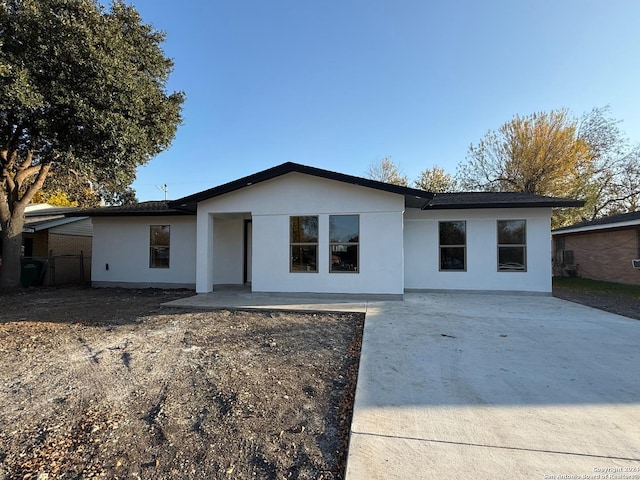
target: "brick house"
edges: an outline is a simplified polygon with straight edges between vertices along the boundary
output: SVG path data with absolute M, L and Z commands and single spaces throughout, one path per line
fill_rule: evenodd
M 640 285 L 640 265 L 634 265 L 633 260 L 640 259 L 640 211 L 633 212 L 581 223 L 555 230 L 552 233 L 554 252 L 554 275 L 574 275 L 585 278 L 620 283 Z

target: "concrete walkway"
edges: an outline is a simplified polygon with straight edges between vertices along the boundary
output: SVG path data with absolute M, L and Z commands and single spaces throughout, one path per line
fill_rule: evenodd
M 613 478 L 640 479 L 640 322 L 550 297 L 451 293 L 407 294 L 404 301 L 358 301 L 352 298 L 283 296 L 231 293 L 192 297 L 215 307 L 365 311 L 366 320 L 352 426 L 346 480 L 418 479 Z
M 313 311 L 345 311 L 366 313 L 368 301 L 359 296 L 341 296 L 322 294 L 284 294 L 254 293 L 237 289 L 224 289 L 214 293 L 204 294 L 184 298 L 165 303 L 164 306 L 204 309 L 245 309 Z

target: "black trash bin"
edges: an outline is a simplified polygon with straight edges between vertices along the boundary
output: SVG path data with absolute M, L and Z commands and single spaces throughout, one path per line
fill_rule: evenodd
M 42 271 L 44 267 L 44 262 L 37 260 L 22 260 L 21 277 L 21 282 L 22 286 L 26 288 L 33 286 L 38 285 L 40 280 Z

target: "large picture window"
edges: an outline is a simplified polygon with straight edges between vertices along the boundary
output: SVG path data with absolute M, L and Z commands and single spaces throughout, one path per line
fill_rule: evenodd
M 318 229 L 318 216 L 292 216 L 290 219 L 290 272 L 317 272 Z
M 526 220 L 497 220 L 498 271 L 526 271 L 527 266 L 526 261 Z
M 149 264 L 150 268 L 169 268 L 170 264 L 170 225 L 150 225 L 150 251 Z
M 359 215 L 330 215 L 329 220 L 330 261 L 330 272 L 334 273 L 341 272 L 359 273 Z
M 466 221 L 444 221 L 439 223 L 439 237 L 440 267 L 440 271 L 466 271 Z

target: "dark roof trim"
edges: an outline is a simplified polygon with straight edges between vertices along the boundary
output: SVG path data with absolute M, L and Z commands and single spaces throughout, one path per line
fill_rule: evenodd
M 192 215 L 196 213 L 198 202 L 213 198 L 290 173 L 299 173 L 401 195 L 405 197 L 405 207 L 426 210 L 470 209 L 493 208 L 530 208 L 553 207 L 580 207 L 584 205 L 583 201 L 514 192 L 468 192 L 435 194 L 421 190 L 339 173 L 295 163 L 289 162 L 277 166 L 201 192 L 172 201 L 150 201 L 127 206 L 80 209 L 65 216 L 89 216 L 93 217 L 108 216 L 155 216 Z
M 107 216 L 173 216 L 194 215 L 194 212 L 170 208 L 167 201 L 148 201 L 130 205 L 107 207 L 101 207 L 86 209 L 82 209 L 65 215 L 69 217 L 74 216 L 106 217 Z
M 479 209 L 490 208 L 533 208 L 556 207 L 580 207 L 584 205 L 583 201 L 579 200 L 563 198 L 543 196 L 519 192 L 461 192 L 457 193 L 448 193 L 436 194 L 432 200 L 423 210 Z
M 168 207 L 178 209 L 184 209 L 190 211 L 195 211 L 198 202 L 222 195 L 293 172 L 299 173 L 388 192 L 405 196 L 405 205 L 412 208 L 420 208 L 428 203 L 433 198 L 433 194 L 420 190 L 344 174 L 290 162 L 282 164 L 219 186 L 170 202 Z

